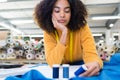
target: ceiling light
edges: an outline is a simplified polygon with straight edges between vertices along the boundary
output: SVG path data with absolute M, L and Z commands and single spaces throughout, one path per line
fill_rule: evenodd
M 42 35 L 31 35 L 31 37 L 45 37 Z
M 96 33 L 91 35 L 95 36 L 102 36 L 102 34 L 100 33 Z
M 7 0 L 0 0 L 0 2 L 7 2 Z
M 111 23 L 109 26 L 109 27 L 113 27 L 115 25 Z
M 97 16 L 95 17 L 96 16 L 92 17 L 92 20 L 101 20 L 114 19 L 120 19 L 120 16 Z
M 21 36 L 26 37 L 27 36 L 32 37 L 44 37 L 43 34 L 39 35 L 25 35 L 25 34 Z
M 113 36 L 119 36 L 120 34 L 118 33 L 113 33 Z
M 19 30 L 14 28 L 7 24 L 3 22 L 1 22 L 0 25 L 6 28 L 16 32 L 17 33 L 21 34 L 24 33 Z
M 34 21 L 32 20 L 11 20 L 10 22 L 13 24 L 23 24 L 30 23 L 34 23 Z

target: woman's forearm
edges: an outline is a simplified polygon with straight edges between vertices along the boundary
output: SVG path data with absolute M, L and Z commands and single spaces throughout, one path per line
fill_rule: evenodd
M 67 28 L 64 28 L 64 31 L 63 29 L 62 34 L 60 38 L 60 42 L 64 45 L 66 45 L 67 34 L 68 32 Z

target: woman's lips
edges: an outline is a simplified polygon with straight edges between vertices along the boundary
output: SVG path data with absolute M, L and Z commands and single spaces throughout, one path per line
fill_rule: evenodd
M 59 23 L 65 23 L 67 21 L 65 20 L 58 20 Z

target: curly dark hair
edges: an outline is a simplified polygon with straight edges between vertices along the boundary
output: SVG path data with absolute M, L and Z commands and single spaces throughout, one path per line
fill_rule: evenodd
M 44 0 L 40 1 L 35 8 L 34 14 L 34 18 L 39 27 L 48 32 L 51 33 L 51 32 L 54 33 L 56 29 L 53 27 L 52 18 L 52 13 L 54 5 L 55 4 L 57 0 Z M 88 16 L 87 10 L 84 4 L 79 0 L 68 0 L 69 4 L 70 4 L 71 14 L 70 23 L 69 21 L 68 26 L 67 28 L 71 30 L 71 31 L 75 31 L 86 25 L 87 21 L 86 22 L 87 14 Z

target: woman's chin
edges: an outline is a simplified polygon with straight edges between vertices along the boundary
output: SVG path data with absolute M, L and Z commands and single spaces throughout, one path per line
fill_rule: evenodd
M 62 25 L 67 26 L 67 24 L 65 23 L 61 23 Z

